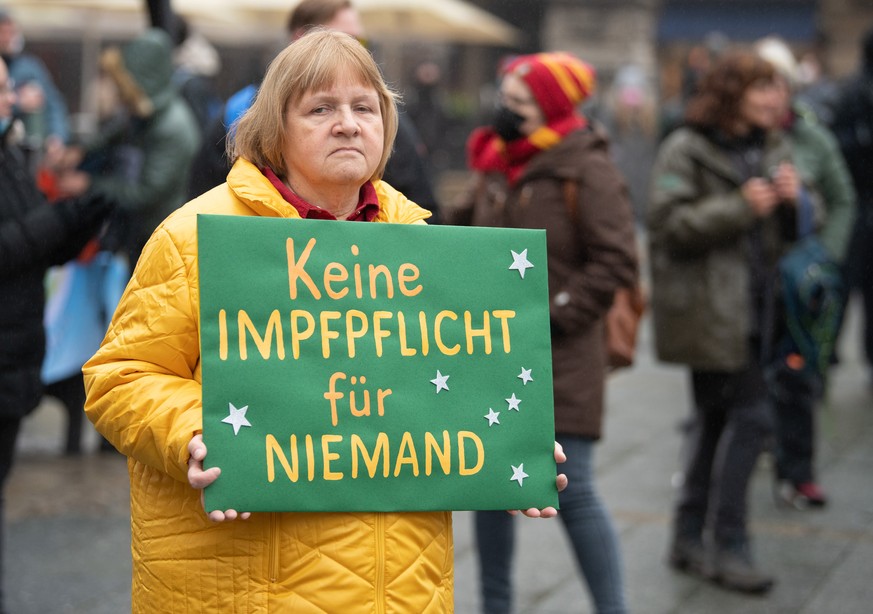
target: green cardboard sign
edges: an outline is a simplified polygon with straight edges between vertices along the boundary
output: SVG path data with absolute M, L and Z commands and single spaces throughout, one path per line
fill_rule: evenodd
M 205 491 L 206 508 L 257 511 L 377 511 L 515 509 L 557 505 L 545 231 L 358 223 L 200 215 L 198 225 L 204 440 L 208 448 L 207 466 L 221 466 L 221 477 Z

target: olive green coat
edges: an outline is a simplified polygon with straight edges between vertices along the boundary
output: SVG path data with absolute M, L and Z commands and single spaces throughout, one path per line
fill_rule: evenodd
M 649 233 L 652 283 L 651 300 L 657 355 L 663 361 L 684 364 L 699 370 L 736 371 L 746 367 L 751 354 L 749 344 L 752 322 L 750 230 L 760 223 L 765 262 L 774 267 L 785 247 L 780 225 L 774 215 L 764 219 L 756 218 L 740 192 L 742 178 L 725 151 L 698 132 L 688 128 L 680 128 L 671 134 L 662 145 L 654 164 L 647 222 Z M 773 168 L 791 159 L 789 144 L 780 135 L 769 135 L 764 147 L 763 169 Z

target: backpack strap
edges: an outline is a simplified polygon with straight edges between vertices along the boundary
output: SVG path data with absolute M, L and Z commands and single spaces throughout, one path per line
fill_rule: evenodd
M 562 188 L 566 207 L 569 218 L 574 225 L 578 225 L 578 199 L 579 187 L 577 182 L 567 178 L 563 183 Z

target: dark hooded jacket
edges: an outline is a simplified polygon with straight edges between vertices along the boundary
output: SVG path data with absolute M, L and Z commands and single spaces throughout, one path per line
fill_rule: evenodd
M 126 215 L 123 223 L 127 228 L 125 243 L 131 252 L 138 253 L 158 224 L 185 201 L 190 167 L 199 146 L 200 134 L 194 114 L 172 85 L 172 42 L 163 30 L 151 29 L 121 48 L 109 48 L 101 58 L 102 67 L 116 82 L 131 114 L 129 121 L 114 126 L 98 136 L 89 147 L 90 152 L 110 150 L 119 146 L 133 147 L 138 153 L 138 162 L 132 178 L 115 172 L 96 176 L 92 187 L 115 201 Z
M 46 269 L 51 265 L 60 264 L 73 257 L 94 234 L 108 213 L 110 206 L 107 200 L 86 198 L 49 205 L 37 188 L 27 169 L 23 153 L 0 136 L 0 252 L 0 374 L 0 416 L 7 418 L 21 418 L 38 404 L 41 397 L 40 370 L 45 348 L 43 313 L 45 298 L 43 280 Z

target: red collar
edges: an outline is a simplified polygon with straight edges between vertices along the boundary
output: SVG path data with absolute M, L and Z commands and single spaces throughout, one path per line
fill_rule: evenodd
M 295 208 L 303 219 L 313 219 L 336 220 L 335 216 L 326 210 L 307 202 L 288 188 L 268 166 L 260 170 L 264 175 L 278 191 L 283 198 Z M 358 205 L 353 213 L 348 217 L 346 221 L 361 221 L 370 222 L 374 220 L 380 211 L 378 199 L 375 188 L 372 183 L 368 181 L 360 188 Z

